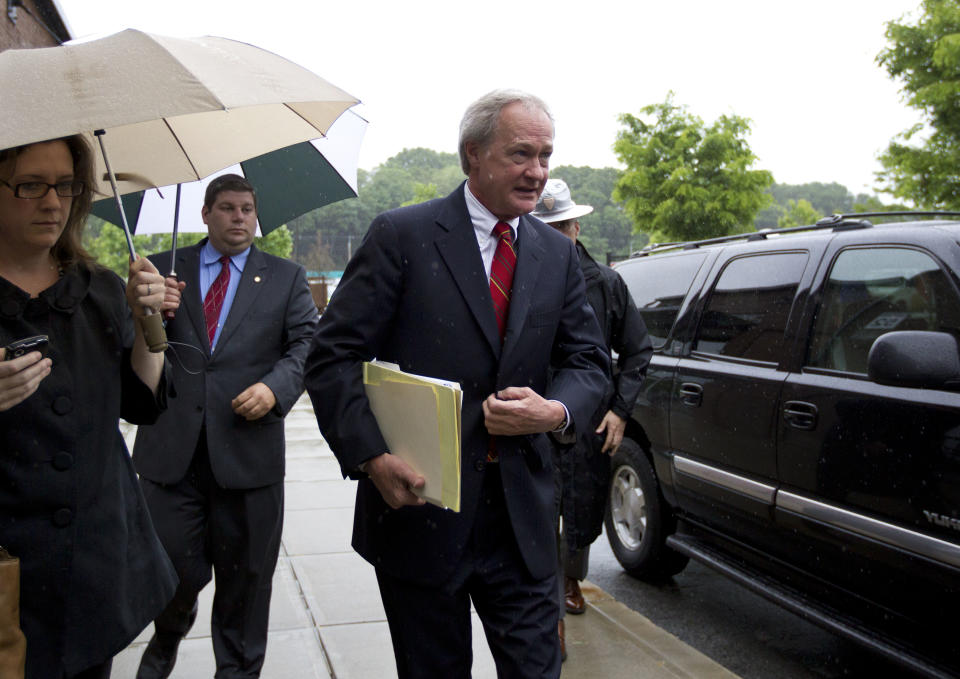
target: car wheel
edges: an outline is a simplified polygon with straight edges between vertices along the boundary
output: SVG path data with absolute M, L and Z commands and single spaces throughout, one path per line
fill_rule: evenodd
M 641 579 L 659 579 L 679 573 L 687 564 L 689 558 L 668 548 L 664 541 L 674 529 L 674 523 L 661 495 L 654 470 L 638 444 L 625 438 L 612 460 L 612 473 L 608 494 L 605 521 L 606 533 L 614 555 L 628 573 Z

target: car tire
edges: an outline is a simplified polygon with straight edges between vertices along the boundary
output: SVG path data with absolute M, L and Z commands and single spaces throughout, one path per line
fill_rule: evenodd
M 666 537 L 674 531 L 675 523 L 663 499 L 654 470 L 639 445 L 626 437 L 612 459 L 612 473 L 608 490 L 605 529 L 612 551 L 623 568 L 636 578 L 658 580 L 679 573 L 687 564 L 689 558 L 669 548 L 665 544 Z

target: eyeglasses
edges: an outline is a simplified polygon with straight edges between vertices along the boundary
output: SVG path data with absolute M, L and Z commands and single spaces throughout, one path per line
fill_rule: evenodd
M 13 185 L 1 179 L 0 182 L 12 189 L 15 197 L 23 199 L 40 199 L 46 196 L 51 188 L 55 190 L 57 196 L 62 197 L 76 197 L 82 194 L 85 188 L 85 182 L 78 180 L 68 180 L 52 184 L 44 182 L 39 182 L 33 181 L 20 183 Z

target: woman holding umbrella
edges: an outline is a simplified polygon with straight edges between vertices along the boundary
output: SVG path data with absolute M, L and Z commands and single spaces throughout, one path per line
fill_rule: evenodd
M 137 423 L 152 423 L 166 403 L 163 353 L 150 353 L 134 316 L 179 306 L 179 289 L 165 286 L 164 279 L 145 257 L 130 264 L 128 283 L 96 264 L 80 245 L 94 180 L 90 150 L 82 137 L 77 136 L 0 151 L 0 348 L 0 380 L 0 543 L 21 560 L 21 625 L 27 640 L 26 678 L 48 679 L 109 677 L 112 656 L 124 648 L 163 608 L 173 594 L 176 577 L 150 522 L 118 424 L 118 417 Z M 13 359 L 11 342 L 47 335 L 46 353 L 32 350 Z

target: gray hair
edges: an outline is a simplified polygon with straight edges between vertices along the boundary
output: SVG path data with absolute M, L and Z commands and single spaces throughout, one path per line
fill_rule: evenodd
M 459 140 L 459 155 L 463 172 L 469 176 L 470 166 L 466 151 L 466 144 L 473 141 L 484 147 L 491 142 L 495 134 L 501 111 L 510 104 L 519 102 L 529 110 L 539 110 L 546 114 L 552 124 L 553 118 L 545 102 L 536 96 L 514 89 L 503 89 L 492 91 L 482 96 L 468 107 L 460 123 Z

